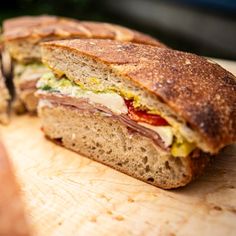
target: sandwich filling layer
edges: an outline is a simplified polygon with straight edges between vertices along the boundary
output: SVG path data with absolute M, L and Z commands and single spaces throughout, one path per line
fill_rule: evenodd
M 42 75 L 48 72 L 50 70 L 41 63 L 28 63 L 30 64 L 15 63 L 14 68 L 14 82 L 17 87 L 22 91 L 30 89 L 36 89 L 36 84 L 38 80 L 42 77 Z
M 173 156 L 184 157 L 188 156 L 196 147 L 193 143 L 188 142 L 171 126 L 168 123 L 164 118 L 157 114 L 154 114 L 143 107 L 136 107 L 135 101 L 123 96 L 123 95 L 113 91 L 93 91 L 85 89 L 81 86 L 72 82 L 65 77 L 58 79 L 55 77 L 53 73 L 46 73 L 39 81 L 37 85 L 38 89 L 38 95 L 41 100 L 41 105 L 50 104 L 56 104 L 73 106 L 79 109 L 90 110 L 94 110 L 99 111 L 118 119 L 126 125 L 132 130 L 139 132 L 147 137 L 152 138 L 154 142 L 162 148 L 171 152 Z M 96 83 L 96 78 L 92 78 Z

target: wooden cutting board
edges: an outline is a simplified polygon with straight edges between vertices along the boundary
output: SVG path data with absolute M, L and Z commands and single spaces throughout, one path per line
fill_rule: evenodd
M 113 235 L 172 235 L 236 235 L 236 146 L 232 146 L 225 149 L 208 168 L 203 176 L 191 184 L 181 189 L 169 191 L 162 190 L 132 178 L 56 145 L 45 139 L 40 129 L 40 123 L 38 118 L 25 115 L 18 117 L 13 117 L 11 124 L 1 128 L 2 137 L 4 141 L 12 160 L 18 180 L 22 188 L 22 192 L 26 206 L 26 211 L 35 236 L 41 236 Z

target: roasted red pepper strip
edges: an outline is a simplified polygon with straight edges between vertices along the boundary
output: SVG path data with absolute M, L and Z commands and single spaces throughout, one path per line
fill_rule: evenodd
M 133 101 L 127 100 L 125 102 L 127 106 L 128 110 L 128 114 L 129 118 L 137 122 L 142 122 L 147 123 L 151 125 L 158 126 L 163 126 L 168 125 L 167 121 L 160 116 L 155 114 L 149 114 L 145 111 L 140 110 L 136 110 L 133 105 Z

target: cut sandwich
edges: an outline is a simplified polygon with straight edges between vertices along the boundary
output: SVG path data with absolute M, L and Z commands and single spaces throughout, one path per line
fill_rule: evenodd
M 201 57 L 192 54 L 166 49 L 144 45 L 106 40 L 85 40 L 81 39 L 49 42 L 42 45 L 42 61 L 53 71 L 42 77 L 38 83 L 38 90 L 37 94 L 40 99 L 38 110 L 44 132 L 47 137 L 60 143 L 68 148 L 146 182 L 162 188 L 169 189 L 184 186 L 201 173 L 211 157 L 219 152 L 221 148 L 236 141 L 236 80 L 234 76 L 218 65 Z
M 19 188 L 16 182 L 5 150 L 1 142 L 0 145 L 0 187 L 1 191 L 0 198 L 0 236 L 26 236 L 30 235 L 29 230 L 24 212 L 23 202 L 21 201 Z
M 2 73 L 2 61 L 0 58 L 0 123 L 3 124 L 7 124 L 9 121 L 9 109 L 10 95 L 8 90 L 6 86 L 5 79 Z M 1 54 L 1 49 L 0 52 Z
M 58 39 L 79 38 L 101 38 L 122 41 L 130 41 L 143 44 L 147 44 L 164 47 L 164 45 L 147 35 L 116 25 L 106 23 L 86 22 L 72 19 L 53 16 L 38 16 L 34 17 L 20 17 L 7 20 L 3 23 L 3 36 L 5 45 L 14 61 L 14 82 L 18 99 L 15 100 L 15 104 L 14 106 L 16 111 L 23 112 L 25 107 L 28 111 L 35 112 L 37 104 L 37 99 L 34 95 L 36 82 L 48 69 L 42 65 L 41 61 L 40 46 L 40 42 Z

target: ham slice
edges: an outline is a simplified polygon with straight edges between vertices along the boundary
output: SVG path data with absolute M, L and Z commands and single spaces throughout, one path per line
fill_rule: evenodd
M 35 89 L 36 91 L 36 85 L 39 78 L 38 78 L 34 80 L 24 81 L 19 84 L 19 86 L 22 91 L 31 89 Z
M 164 150 L 169 152 L 169 148 L 165 146 L 164 141 L 163 141 L 158 133 L 152 130 L 140 125 L 136 122 L 132 120 L 125 114 L 118 115 L 113 113 L 112 111 L 100 104 L 90 103 L 89 99 L 85 98 L 78 98 L 72 97 L 58 93 L 53 92 L 55 93 L 50 92 L 50 93 L 42 91 L 37 91 L 37 95 L 41 100 L 45 100 L 50 102 L 51 104 L 58 105 L 62 105 L 74 107 L 83 111 L 92 112 L 101 112 L 110 117 L 119 121 L 128 127 L 133 131 L 137 132 L 146 137 L 152 139 L 154 143 Z

